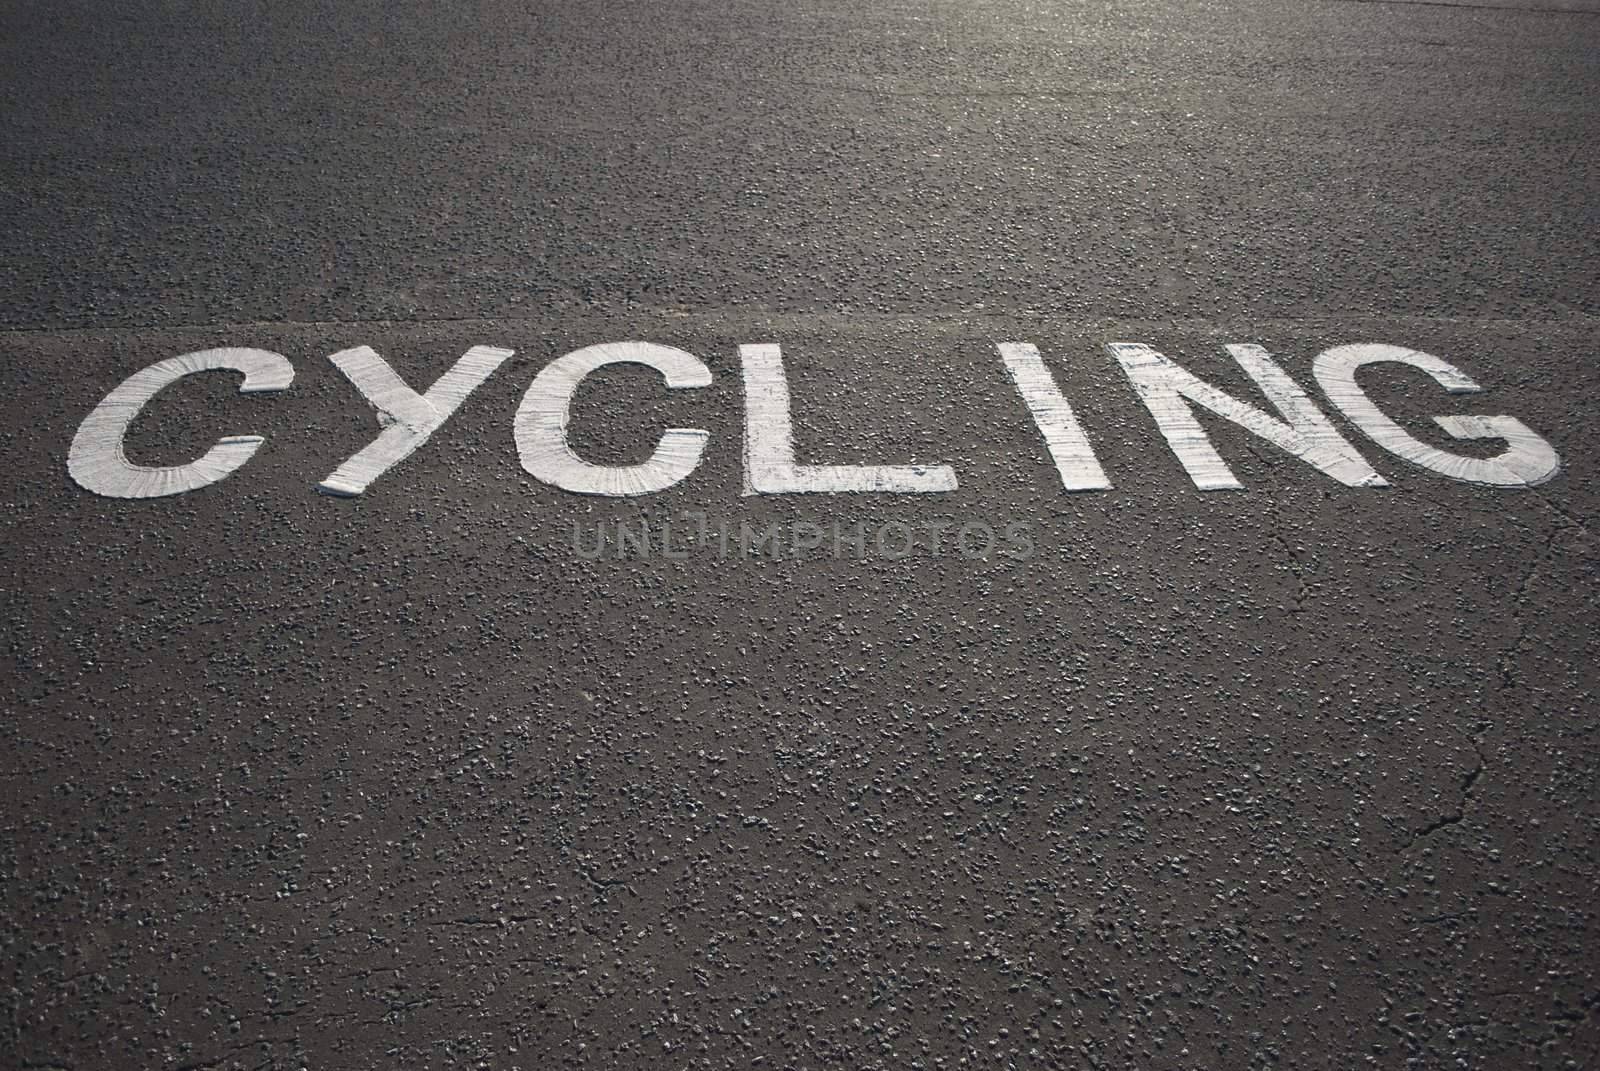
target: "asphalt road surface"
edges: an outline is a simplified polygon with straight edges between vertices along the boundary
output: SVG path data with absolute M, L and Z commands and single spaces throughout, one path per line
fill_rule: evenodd
M 1600 1066 L 1600 784 L 1596 467 L 1600 460 L 1600 6 L 1589 3 L 944 0 L 394 4 L 9 2 L 0 7 L 0 706 L 4 1068 L 1591 1068 Z M 1348 486 L 1225 418 L 1199 420 L 1243 491 L 1199 491 L 1107 344 L 1143 342 L 1228 395 L 1273 412 L 1225 344 L 1259 344 L 1390 487 Z M 680 349 L 705 364 L 710 386 L 674 390 L 642 365 L 607 365 L 582 382 L 570 414 L 571 449 L 592 465 L 634 466 L 668 427 L 708 431 L 699 467 L 667 490 L 630 498 L 574 494 L 526 472 L 514 433 L 529 383 L 563 353 L 630 339 Z M 221 346 L 271 351 L 293 365 L 289 390 L 241 397 L 237 373 L 186 375 L 138 411 L 124 443 L 133 464 L 185 466 L 225 435 L 263 436 L 255 457 L 221 482 L 168 498 L 105 498 L 68 477 L 76 429 L 118 383 L 157 361 Z M 1413 465 L 1367 436 L 1318 386 L 1318 353 L 1376 342 L 1443 357 L 1484 388 L 1455 395 L 1415 367 L 1375 365 L 1359 381 L 1381 410 L 1428 447 L 1488 459 L 1507 443 L 1453 439 L 1432 416 L 1514 416 L 1560 455 L 1561 472 L 1534 487 L 1484 486 Z M 940 493 L 750 494 L 741 345 L 781 345 L 800 463 L 949 466 L 960 486 Z M 329 355 L 368 345 L 420 394 L 473 345 L 515 350 L 419 448 L 351 499 L 315 487 L 385 426 Z M 995 346 L 1030 341 L 1077 416 L 1112 489 L 1069 494 Z

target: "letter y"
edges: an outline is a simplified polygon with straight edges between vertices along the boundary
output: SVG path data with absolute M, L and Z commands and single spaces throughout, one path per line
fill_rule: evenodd
M 320 492 L 344 497 L 357 496 L 388 469 L 414 452 L 447 420 L 473 390 L 492 374 L 515 351 L 487 346 L 474 346 L 431 386 L 425 395 L 417 395 L 371 347 L 362 346 L 334 353 L 329 359 L 377 410 L 382 429 L 375 440 L 347 460 L 317 486 Z

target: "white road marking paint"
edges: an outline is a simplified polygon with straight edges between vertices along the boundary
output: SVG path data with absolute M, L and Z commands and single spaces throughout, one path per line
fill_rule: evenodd
M 1106 490 L 1112 487 L 1094 453 L 1092 446 L 1065 397 L 1058 389 L 1036 346 L 1025 343 L 996 343 L 1009 374 L 1026 404 L 1044 440 L 1066 491 Z
M 633 341 L 590 346 L 559 357 L 539 373 L 527 390 L 515 418 L 514 435 L 521 465 L 533 477 L 573 493 L 620 497 L 635 496 L 662 490 L 682 481 L 697 467 L 710 433 L 704 430 L 676 428 L 665 430 L 652 456 L 644 462 L 627 466 L 595 465 L 583 460 L 572 451 L 567 436 L 571 404 L 583 379 L 602 366 L 618 363 L 642 364 L 661 373 L 669 389 L 702 388 L 712 384 L 712 373 L 701 361 L 684 351 L 652 343 Z
M 1407 365 L 1427 373 L 1450 394 L 1478 393 L 1482 388 L 1456 367 L 1436 356 L 1394 345 L 1372 343 L 1336 346 L 1316 356 L 1313 366 L 1315 378 L 1328 398 L 1373 441 L 1402 459 L 1452 479 L 1500 487 L 1531 487 L 1550 481 L 1560 471 L 1561 461 L 1551 444 L 1514 417 L 1504 416 L 1441 416 L 1433 419 L 1446 433 L 1459 440 L 1505 439 L 1508 448 L 1496 457 L 1483 459 L 1449 453 L 1417 440 L 1382 413 L 1356 382 L 1356 373 L 1366 365 L 1387 362 Z
M 1200 491 L 1243 489 L 1213 446 L 1188 404 L 1193 402 L 1293 454 L 1345 486 L 1379 488 L 1388 486 L 1309 398 L 1260 346 L 1233 343 L 1225 347 L 1288 422 L 1281 420 L 1206 383 L 1150 347 L 1139 343 L 1111 343 L 1106 347 L 1123 368 L 1175 454 Z
M 489 346 L 473 346 L 421 396 L 411 389 L 371 347 L 361 346 L 335 353 L 328 358 L 376 409 L 382 429 L 375 440 L 342 464 L 317 486 L 320 492 L 343 497 L 358 496 L 387 470 L 414 452 L 452 415 L 464 400 L 515 351 Z
M 1173 452 L 1200 490 L 1241 489 L 1199 424 L 1194 406 L 1200 406 L 1285 450 L 1348 487 L 1389 486 L 1260 346 L 1233 343 L 1225 347 L 1281 414 L 1281 420 L 1206 383 L 1143 343 L 1111 343 L 1105 347 L 1123 369 Z M 572 402 L 586 375 L 609 363 L 638 363 L 657 370 L 671 389 L 709 387 L 713 375 L 699 360 L 682 350 L 638 341 L 590 346 L 558 358 L 533 379 L 516 414 L 513 432 L 522 467 L 536 478 L 575 493 L 634 497 L 671 487 L 696 470 L 710 433 L 698 429 L 668 428 L 648 461 L 628 466 L 592 465 L 575 455 L 566 437 Z M 223 437 L 201 458 L 186 465 L 161 467 L 134 465 L 124 454 L 126 431 L 158 391 L 192 373 L 222 369 L 243 373 L 242 393 L 281 391 L 292 385 L 295 370 L 283 356 L 259 349 L 229 347 L 195 352 L 157 362 L 124 380 L 80 423 L 68 453 L 68 473 L 82 488 L 108 497 L 144 498 L 178 494 L 214 484 L 246 463 L 264 440 L 250 435 Z M 1433 418 L 1446 434 L 1461 440 L 1503 440 L 1507 448 L 1492 459 L 1462 456 L 1421 443 L 1382 413 L 1355 381 L 1360 369 L 1372 363 L 1399 363 L 1424 371 L 1451 393 L 1474 393 L 1482 388 L 1442 358 L 1399 346 L 1371 343 L 1334 347 L 1317 356 L 1313 371 L 1326 396 L 1375 443 L 1411 463 L 1457 480 L 1498 487 L 1532 487 L 1558 475 L 1563 462 L 1550 443 L 1512 416 L 1459 415 Z M 795 462 L 789 393 L 778 344 L 739 345 L 745 393 L 744 494 L 872 492 L 932 493 L 958 490 L 951 465 L 800 465 Z M 485 345 L 471 348 L 422 395 L 416 394 L 370 346 L 336 352 L 329 358 L 378 411 L 381 433 L 317 486 L 326 494 L 358 496 L 379 476 L 421 446 L 514 351 Z M 1069 492 L 1111 488 L 1078 419 L 1031 342 L 995 344 Z
M 948 465 L 887 465 L 879 466 L 799 465 L 795 463 L 789 392 L 782 364 L 780 347 L 775 344 L 739 345 L 746 399 L 746 421 L 744 451 L 744 494 L 831 493 L 859 492 L 932 493 L 954 491 L 959 487 L 954 470 Z
M 239 393 L 264 393 L 286 390 L 294 379 L 294 368 L 284 356 L 265 350 L 229 347 L 198 351 L 163 360 L 132 375 L 107 395 L 80 425 L 69 449 L 68 470 L 73 480 L 88 491 L 115 498 L 153 498 L 195 490 L 220 481 L 247 462 L 265 441 L 260 436 L 242 435 L 225 437 L 201 458 L 185 465 L 161 467 L 135 465 L 126 458 L 123 447 L 126 432 L 143 407 L 161 390 L 191 373 L 218 370 L 238 371 L 245 376 Z

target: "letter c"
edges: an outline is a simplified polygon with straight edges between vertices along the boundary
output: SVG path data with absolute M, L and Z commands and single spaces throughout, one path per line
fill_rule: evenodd
M 285 357 L 266 350 L 242 348 L 216 348 L 165 359 L 130 376 L 108 394 L 80 425 L 69 450 L 68 471 L 73 480 L 86 490 L 113 498 L 151 498 L 188 492 L 218 482 L 249 461 L 264 440 L 260 436 L 240 435 L 225 437 L 199 459 L 184 465 L 161 467 L 136 465 L 126 458 L 123 447 L 126 432 L 143 407 L 164 388 L 193 373 L 214 370 L 230 370 L 244 374 L 241 394 L 276 392 L 290 387 L 295 370 Z
M 568 444 L 567 433 L 571 404 L 583 379 L 598 368 L 613 363 L 639 363 L 660 372 L 670 389 L 707 387 L 712 383 L 712 374 L 702 362 L 682 350 L 645 342 L 632 341 L 589 346 L 559 357 L 538 374 L 526 392 L 515 418 L 514 435 L 522 468 L 535 478 L 574 493 L 619 497 L 642 495 L 666 489 L 688 476 L 698 464 L 710 433 L 704 430 L 675 428 L 666 430 L 651 457 L 642 463 L 626 466 L 595 465 L 580 459 Z

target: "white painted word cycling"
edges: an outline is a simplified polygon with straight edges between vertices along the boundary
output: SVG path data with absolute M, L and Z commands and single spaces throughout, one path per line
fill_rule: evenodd
M 1276 416 L 1208 384 L 1143 343 L 1112 343 L 1106 348 L 1126 374 L 1196 488 L 1207 491 L 1242 487 L 1201 428 L 1196 405 L 1289 452 L 1343 485 L 1374 488 L 1388 486 L 1301 388 L 1257 345 L 1235 344 L 1225 347 L 1278 411 Z M 708 387 L 713 374 L 698 358 L 677 348 L 634 341 L 589 346 L 555 359 L 534 378 L 517 411 L 512 432 L 522 466 L 533 477 L 573 493 L 608 496 L 639 496 L 672 487 L 695 471 L 710 435 L 706 430 L 673 428 L 662 434 L 649 460 L 629 465 L 594 465 L 575 454 L 566 435 L 572 403 L 583 380 L 601 366 L 630 362 L 656 370 L 672 390 Z M 221 347 L 160 361 L 123 381 L 82 422 L 69 449 L 68 468 L 73 480 L 89 491 L 112 497 L 146 498 L 192 491 L 216 483 L 249 461 L 264 440 L 257 436 L 228 436 L 195 462 L 168 468 L 136 465 L 124 456 L 124 436 L 138 413 L 159 391 L 188 375 L 217 369 L 243 373 L 242 393 L 280 392 L 291 385 L 295 371 L 285 356 L 259 349 Z M 1421 442 L 1380 411 L 1357 383 L 1356 373 L 1368 364 L 1393 363 L 1420 369 L 1453 395 L 1481 390 L 1466 374 L 1438 357 L 1390 344 L 1336 346 L 1316 356 L 1312 374 L 1332 404 L 1377 445 L 1407 462 L 1452 479 L 1500 487 L 1530 487 L 1554 478 L 1562 463 L 1549 442 L 1510 416 L 1439 416 L 1434 420 L 1450 437 L 1503 440 L 1506 449 L 1488 459 L 1452 453 Z M 746 494 L 870 492 L 925 493 L 956 491 L 957 475 L 949 465 L 813 465 L 796 462 L 790 401 L 779 345 L 739 345 L 745 397 L 744 490 Z M 514 351 L 476 345 L 421 395 L 365 345 L 333 354 L 329 359 L 378 411 L 381 433 L 317 485 L 328 495 L 355 496 L 422 445 Z M 1096 491 L 1112 487 L 1084 431 L 1033 344 L 1000 342 L 996 348 L 1034 421 L 1067 491 Z

